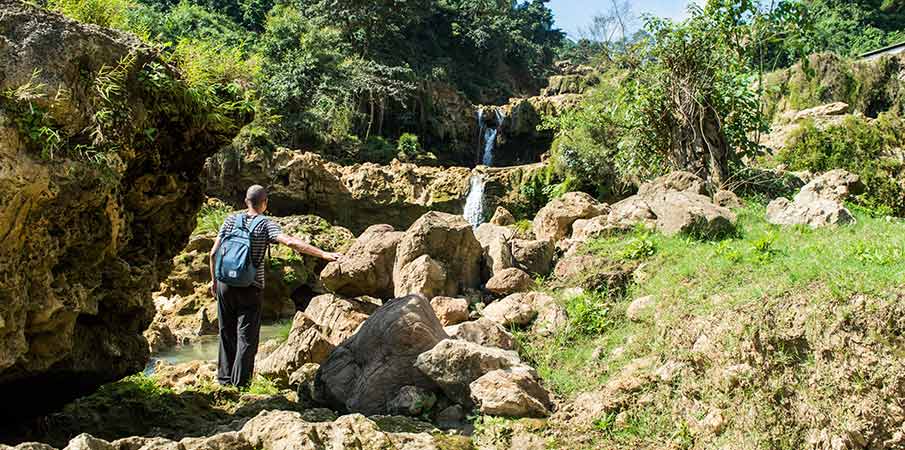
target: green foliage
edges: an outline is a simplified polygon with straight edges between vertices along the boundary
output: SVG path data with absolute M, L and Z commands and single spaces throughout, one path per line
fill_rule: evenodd
M 838 168 L 846 169 L 859 175 L 866 187 L 866 192 L 856 197 L 859 204 L 886 214 L 905 215 L 905 186 L 902 181 L 905 174 L 905 165 L 893 155 L 905 142 L 904 124 L 900 117 L 890 114 L 882 114 L 877 120 L 871 121 L 857 117 L 849 117 L 837 125 L 829 125 L 821 129 L 812 122 L 806 122 L 791 136 L 787 145 L 777 156 L 778 160 L 787 164 L 793 170 L 809 170 L 815 172 L 823 172 Z
M 225 205 L 215 204 L 206 204 L 201 207 L 197 216 L 197 224 L 193 234 L 196 235 L 210 233 L 217 233 L 228 216 L 232 213 L 232 209 Z
M 48 0 L 47 7 L 81 22 L 95 24 L 103 27 L 120 29 L 128 31 L 138 31 L 131 29 L 128 13 L 129 9 L 135 6 L 131 0 Z M 137 33 L 140 37 L 143 33 Z
M 401 161 L 425 163 L 426 162 L 435 161 L 436 157 L 432 152 L 424 151 L 420 143 L 417 135 L 410 133 L 403 133 L 399 138 L 397 142 L 397 156 Z
M 566 299 L 565 306 L 569 320 L 568 330 L 572 336 L 580 336 L 599 335 L 612 325 L 612 321 L 610 317 L 610 309 L 608 305 L 608 297 L 606 293 L 594 292 L 586 292 Z
M 248 394 L 264 396 L 271 396 L 278 395 L 280 391 L 275 382 L 261 375 L 255 375 L 248 386 L 242 390 Z
M 397 151 L 395 147 L 383 137 L 379 136 L 370 136 L 367 141 L 359 156 L 360 161 L 373 162 L 383 164 L 387 164 L 397 155 Z

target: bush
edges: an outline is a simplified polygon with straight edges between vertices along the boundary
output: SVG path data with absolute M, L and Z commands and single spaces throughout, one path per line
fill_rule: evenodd
M 789 139 L 789 143 L 777 156 L 778 160 L 788 165 L 791 170 L 806 170 L 814 172 L 823 172 L 839 168 L 848 170 L 859 175 L 866 187 L 866 192 L 856 198 L 856 203 L 882 214 L 905 215 L 905 187 L 902 180 L 905 175 L 905 163 L 893 155 L 905 145 L 905 123 L 900 117 L 890 114 L 881 114 L 877 120 L 872 122 L 857 116 L 848 117 L 840 123 L 820 128 L 812 121 L 805 121 Z

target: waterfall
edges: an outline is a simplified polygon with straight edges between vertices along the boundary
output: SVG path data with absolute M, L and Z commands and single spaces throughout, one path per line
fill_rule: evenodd
M 488 166 L 493 166 L 494 151 L 499 130 L 502 126 L 504 115 L 500 109 L 494 109 L 496 123 L 492 126 L 485 123 L 484 116 L 484 108 L 479 108 L 477 113 L 478 125 L 482 139 L 482 164 Z
M 484 220 L 484 189 L 485 181 L 482 175 L 477 173 L 472 175 L 469 181 L 470 186 L 465 205 L 463 214 L 467 221 L 475 228 L 479 226 Z

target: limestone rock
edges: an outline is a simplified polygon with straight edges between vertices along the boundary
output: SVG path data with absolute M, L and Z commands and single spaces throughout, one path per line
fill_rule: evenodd
M 429 298 L 446 295 L 449 275 L 444 265 L 427 255 L 421 255 L 401 268 L 395 276 L 395 291 L 401 295 L 415 294 Z
M 516 369 L 496 370 L 487 373 L 470 384 L 471 397 L 478 410 L 484 414 L 509 417 L 548 417 L 553 407 L 549 394 L 538 382 L 535 376 L 527 371 Z
M 775 199 L 768 205 L 766 214 L 768 222 L 779 225 L 807 225 L 813 228 L 852 223 L 855 219 L 841 202 L 850 196 L 862 192 L 864 187 L 858 176 L 842 170 L 833 170 L 814 179 L 805 185 L 792 201 L 784 198 Z
M 469 385 L 485 374 L 494 370 L 520 367 L 530 371 L 531 369 L 523 365 L 516 352 L 481 346 L 467 341 L 456 339 L 446 339 L 437 344 L 434 348 L 419 355 L 415 364 L 419 370 L 440 386 L 449 398 L 464 406 L 471 405 Z
M 607 222 L 613 225 L 627 227 L 631 227 L 640 224 L 649 225 L 653 226 L 657 217 L 651 210 L 649 205 L 645 199 L 638 195 L 634 195 L 620 201 L 612 205 L 608 217 Z
M 252 446 L 237 432 L 231 431 L 214 435 L 214 436 L 199 438 L 186 438 L 180 441 L 185 450 L 254 450 Z
M 568 317 L 565 308 L 558 303 L 552 296 L 538 292 L 528 294 L 532 306 L 537 315 L 532 327 L 532 332 L 539 335 L 548 336 L 565 326 L 568 322 Z
M 475 237 L 479 242 L 483 250 L 484 267 L 482 274 L 483 279 L 491 278 L 498 273 L 506 269 L 512 268 L 514 264 L 510 243 L 513 238 L 515 233 L 512 229 L 488 223 L 483 223 L 475 231 Z
M 810 118 L 828 116 L 838 116 L 848 114 L 850 109 L 849 105 L 844 102 L 834 102 L 795 112 L 794 113 L 793 121 L 798 121 L 806 118 Z
M 515 217 L 506 209 L 502 207 L 497 207 L 493 216 L 490 221 L 491 224 L 501 226 L 507 226 L 512 225 L 516 223 Z
M 605 214 L 610 210 L 607 206 L 596 201 L 590 195 L 580 192 L 570 192 L 550 202 L 539 211 L 533 222 L 533 227 L 537 239 L 548 240 L 555 242 L 565 238 L 571 234 L 573 223 L 579 219 L 588 219 Z
M 552 271 L 552 264 L 555 253 L 555 247 L 551 241 L 545 240 L 535 240 L 513 239 L 510 241 L 511 247 L 511 251 L 515 264 L 515 266 L 531 274 L 535 274 L 544 276 L 548 274 Z
M 394 292 L 392 276 L 397 247 L 404 233 L 394 231 L 391 225 L 375 225 L 368 228 L 355 242 L 351 247 L 338 261 L 329 263 L 321 274 L 321 280 L 326 288 L 341 295 L 356 297 L 363 295 L 367 295 L 379 298 L 391 298 Z
M 288 384 L 291 375 L 308 363 L 320 363 L 326 360 L 334 346 L 321 332 L 316 325 L 305 313 L 299 312 L 295 317 L 287 340 L 275 351 L 256 366 L 256 372 L 267 377 L 280 380 L 283 384 Z
M 666 175 L 659 177 L 652 181 L 642 184 L 637 194 L 643 198 L 649 198 L 661 194 L 669 192 L 684 192 L 706 196 L 711 196 L 715 190 L 711 183 L 694 174 L 683 171 L 675 171 Z
M 253 448 L 265 448 L 269 450 L 318 450 L 326 448 L 332 449 L 365 450 L 381 450 L 395 447 L 388 435 L 380 430 L 376 423 L 359 414 L 343 416 L 332 422 L 306 422 L 300 413 L 285 411 L 265 411 L 249 421 L 242 427 L 241 436 L 251 444 Z
M 313 298 L 305 310 L 305 315 L 309 318 L 318 326 L 319 330 L 332 345 L 337 346 L 353 335 L 367 318 L 371 314 L 380 306 L 365 299 L 347 299 L 328 294 Z
M 108 442 L 84 433 L 77 436 L 69 442 L 69 444 L 62 450 L 117 450 Z
M 657 230 L 667 235 L 684 234 L 702 237 L 718 237 L 730 233 L 734 228 L 736 217 L 731 211 L 715 204 L 706 196 L 685 191 L 669 191 L 671 192 L 660 193 L 648 199 L 651 210 L 657 217 L 656 224 Z
M 624 231 L 627 227 L 610 223 L 608 216 L 599 216 L 591 219 L 578 219 L 573 225 L 573 232 L 571 238 L 577 241 L 586 241 L 593 238 L 609 235 Z
M 405 267 L 425 255 L 436 261 L 446 272 L 442 283 L 430 297 L 438 295 L 455 296 L 469 288 L 477 288 L 480 282 L 480 263 L 483 251 L 480 244 L 475 237 L 471 225 L 461 216 L 436 212 L 429 212 L 423 216 L 409 228 L 398 246 L 394 270 L 394 279 L 397 296 L 406 295 L 414 291 L 408 288 L 403 282 L 403 275 L 408 272 Z M 435 266 L 426 271 L 421 271 L 426 275 L 439 275 Z
M 443 326 L 454 325 L 468 320 L 468 300 L 462 298 L 440 297 L 436 297 L 431 300 L 432 308 Z
M 297 390 L 301 389 L 304 385 L 313 383 L 320 365 L 316 363 L 306 363 L 289 375 L 288 386 Z
M 535 282 L 533 278 L 523 270 L 516 268 L 508 268 L 498 271 L 485 285 L 486 290 L 496 295 L 502 296 L 529 290 L 535 286 Z
M 619 291 L 625 288 L 632 278 L 636 265 L 630 263 L 614 262 L 595 255 L 571 255 L 559 260 L 554 270 L 554 277 L 563 286 L 576 287 L 586 290 L 599 290 L 608 289 L 612 291 Z
M 181 392 L 187 389 L 195 388 L 216 382 L 216 375 L 217 367 L 216 363 L 207 361 L 194 361 L 178 364 L 171 364 L 164 361 L 157 361 L 154 372 L 152 376 L 158 386 L 165 388 L 171 389 L 176 392 Z
M 429 390 L 437 387 L 432 381 L 413 366 L 418 355 L 431 349 L 447 336 L 427 300 L 419 296 L 409 296 L 392 300 L 384 304 L 367 319 L 356 334 L 334 350 L 321 365 L 315 380 L 315 399 L 336 409 L 361 412 L 367 414 L 387 413 L 387 402 L 395 397 L 403 386 L 415 386 Z
M 167 439 L 159 437 L 130 437 L 116 440 L 111 443 L 112 447 L 117 450 L 184 450 L 184 446 L 177 442 Z
M 537 312 L 534 308 L 530 297 L 524 294 L 516 293 L 488 305 L 484 308 L 482 313 L 484 317 L 493 321 L 505 327 L 517 326 L 517 327 L 529 325 L 537 316 Z
M 36 393 L 62 402 L 82 391 L 142 370 L 150 356 L 143 334 L 154 314 L 151 292 L 166 272 L 171 258 L 185 246 L 203 201 L 200 172 L 206 158 L 230 141 L 250 117 L 224 116 L 215 122 L 204 119 L 223 112 L 183 94 L 188 88 L 179 71 L 132 35 L 74 21 L 27 2 L 5 1 L 0 4 L 0 92 L 14 91 L 29 84 L 36 91 L 27 99 L 5 99 L 0 116 L 0 232 L 0 324 L 0 394 L 24 416 L 47 406 L 32 399 Z M 78 151 L 75 144 L 92 144 L 91 132 L 99 127 L 95 114 L 105 103 L 94 80 L 114 68 L 123 75 L 116 97 L 117 119 L 104 126 L 104 139 L 87 152 Z M 29 110 L 46 111 L 45 121 L 61 141 L 53 156 L 18 128 Z M 159 76 L 166 88 L 152 93 L 145 75 Z M 155 139 L 136 139 L 152 128 Z M 59 383 L 60 379 L 79 380 L 75 383 Z M 102 163 L 84 153 L 97 154 Z
M 504 350 L 517 350 L 517 343 L 514 337 L 504 328 L 498 323 L 486 317 L 482 317 L 474 321 L 465 322 L 454 326 L 444 328 L 451 338 L 465 340 L 483 346 L 500 348 Z

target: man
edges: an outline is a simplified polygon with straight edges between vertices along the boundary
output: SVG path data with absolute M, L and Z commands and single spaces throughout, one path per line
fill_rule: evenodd
M 283 244 L 298 252 L 334 262 L 340 255 L 336 253 L 330 253 L 308 244 L 298 238 L 284 234 L 278 224 L 262 216 L 268 206 L 266 190 L 260 184 L 248 188 L 245 200 L 248 210 L 229 216 L 224 222 L 214 243 L 210 256 L 211 278 L 211 293 L 218 299 L 219 338 L 218 382 L 223 385 L 246 386 L 251 379 L 259 340 L 262 310 L 261 293 L 264 287 L 264 260 L 269 244 Z M 238 288 L 219 281 L 215 275 L 215 256 L 224 238 L 234 230 L 237 219 L 244 214 L 244 223 L 253 225 L 250 237 L 251 245 L 249 258 L 256 270 L 251 286 Z M 257 223 L 251 222 L 258 216 L 262 218 Z

